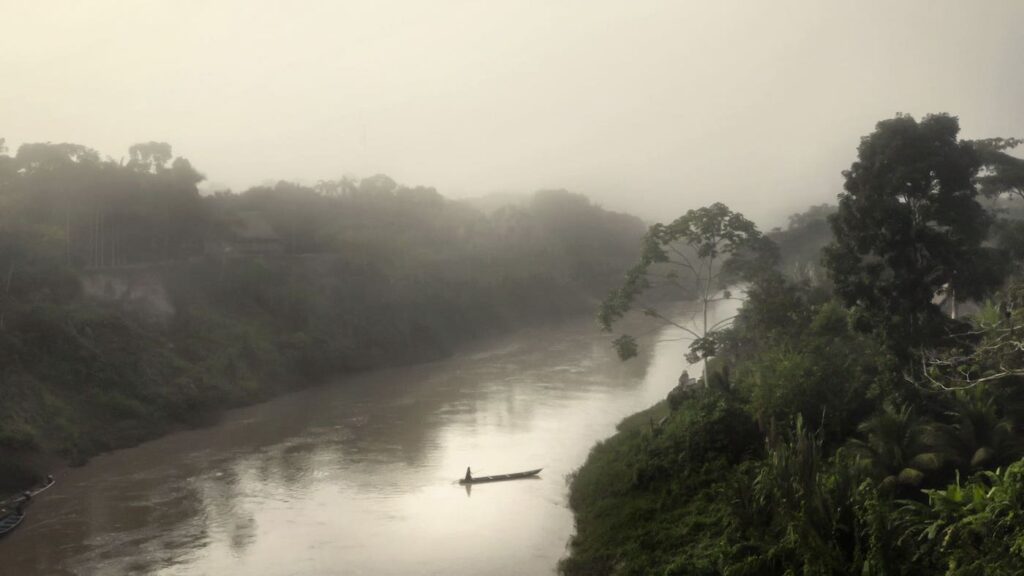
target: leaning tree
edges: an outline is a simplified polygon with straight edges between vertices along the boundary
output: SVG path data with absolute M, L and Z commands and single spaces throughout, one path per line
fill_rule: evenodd
M 753 223 L 721 203 L 690 211 L 669 224 L 654 224 L 644 238 L 640 261 L 628 271 L 621 287 L 611 291 L 599 309 L 598 319 L 604 331 L 611 331 L 613 324 L 638 304 L 643 313 L 680 329 L 691 342 L 687 356 L 689 362 L 704 361 L 703 374 L 704 385 L 708 385 L 707 359 L 715 356 L 717 348 L 716 334 L 732 322 L 732 317 L 712 321 L 708 314 L 715 303 L 732 297 L 726 288 L 732 283 L 751 278 L 774 267 L 778 260 L 777 247 L 759 232 Z M 694 316 L 688 324 L 678 320 L 650 303 L 639 302 L 640 298 L 651 289 L 664 286 L 686 300 L 698 302 L 700 319 Z M 620 358 L 625 360 L 637 355 L 638 343 L 632 335 L 624 334 L 612 341 Z

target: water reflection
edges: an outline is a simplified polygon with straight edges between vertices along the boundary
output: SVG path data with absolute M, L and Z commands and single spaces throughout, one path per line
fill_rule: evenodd
M 618 419 L 663 397 L 684 367 L 679 343 L 654 345 L 654 334 L 639 361 L 620 363 L 590 321 L 582 321 L 557 328 L 531 331 L 447 361 L 364 374 L 337 385 L 311 390 L 232 413 L 216 427 L 183 433 L 95 459 L 87 467 L 66 471 L 49 495 L 35 504 L 23 528 L 0 544 L 6 568 L 17 574 L 388 574 L 551 573 L 573 529 L 563 478 L 582 462 L 594 442 L 612 433 Z M 479 476 L 545 467 L 543 477 L 460 488 L 456 481 L 469 464 Z

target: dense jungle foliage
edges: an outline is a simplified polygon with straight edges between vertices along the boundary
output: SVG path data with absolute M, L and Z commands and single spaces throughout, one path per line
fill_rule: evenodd
M 666 401 L 621 423 L 617 435 L 596 446 L 572 480 L 570 503 L 577 516 L 577 533 L 559 570 L 568 575 L 1001 575 L 1024 574 L 1024 279 L 1020 275 L 1019 211 L 1006 199 L 1024 189 L 1024 162 L 1004 153 L 1016 140 L 959 141 L 957 119 L 943 114 L 917 120 L 903 115 L 882 122 L 862 141 L 836 208 L 817 207 L 792 219 L 790 228 L 768 236 L 803 248 L 829 224 L 828 238 L 815 243 L 828 278 L 787 267 L 747 277 L 746 300 L 731 325 L 717 333 L 706 380 L 674 389 Z M 955 317 L 957 294 L 978 304 L 970 317 Z M 717 225 L 705 230 L 715 238 L 724 230 Z M 790 264 L 807 258 L 789 250 Z
M 202 422 L 221 408 L 254 401 L 351 371 L 439 358 L 461 343 L 523 324 L 544 322 L 588 311 L 629 261 L 645 227 L 637 218 L 600 209 L 582 196 L 561 191 L 541 191 L 522 204 L 485 214 L 464 203 L 444 198 L 433 188 L 401 186 L 386 176 L 318 183 L 312 188 L 284 182 L 239 193 L 198 194 L 201 174 L 163 142 L 133 145 L 126 160 L 105 159 L 87 147 L 70 144 L 26 144 L 7 154 L 0 145 L 0 489 L 29 483 L 51 456 L 77 462 L 101 450 L 137 442 L 176 427 Z

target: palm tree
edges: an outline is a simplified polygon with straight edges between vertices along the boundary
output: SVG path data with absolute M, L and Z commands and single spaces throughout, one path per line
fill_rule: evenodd
M 928 474 L 940 470 L 948 459 L 943 435 L 937 433 L 934 424 L 916 415 L 910 406 L 897 406 L 887 402 L 883 409 L 858 426 L 858 431 L 864 438 L 851 440 L 850 447 L 869 468 L 868 472 L 876 476 L 880 481 L 883 488 L 891 489 L 897 486 L 919 487 Z
M 975 471 L 1003 466 L 1024 457 L 1024 444 L 1018 434 L 1015 421 L 1004 413 L 999 404 L 997 397 L 984 387 L 980 386 L 975 388 L 956 392 L 953 401 L 953 408 L 947 412 L 953 423 L 945 427 L 946 443 L 954 449 L 957 466 L 966 471 Z

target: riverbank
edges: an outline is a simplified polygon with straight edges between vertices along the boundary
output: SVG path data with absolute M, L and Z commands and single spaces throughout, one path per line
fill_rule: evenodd
M 1007 378 L 952 392 L 916 386 L 879 336 L 855 329 L 856 312 L 842 307 L 821 289 L 768 277 L 750 286 L 748 299 L 731 329 L 723 335 L 708 386 L 677 397 L 666 417 L 663 404 L 625 419 L 614 436 L 596 445 L 571 481 L 570 503 L 576 519 L 576 533 L 559 571 L 565 576 L 639 575 L 934 574 L 1017 574 L 1024 570 L 1024 559 L 1013 546 L 1024 532 L 1013 511 L 1019 509 L 1024 464 L 1019 422 L 1023 413 L 1019 379 Z M 986 338 L 1003 338 L 994 322 L 979 328 Z
M 853 329 L 849 312 L 832 302 L 825 290 L 771 276 L 752 284 L 731 328 L 721 335 L 721 346 L 710 366 L 710 383 L 674 397 L 669 410 L 664 403 L 626 419 L 614 436 L 598 444 L 572 479 L 569 502 L 576 516 L 576 533 L 560 569 L 565 576 L 669 574 L 688 575 L 745 574 L 782 574 L 794 561 L 784 533 L 810 518 L 799 511 L 782 516 L 773 489 L 790 498 L 787 490 L 808 491 L 800 482 L 833 482 L 823 456 L 825 450 L 834 451 L 854 435 L 858 423 L 878 407 L 878 396 L 897 385 L 888 355 L 877 341 Z M 800 465 L 823 476 L 810 478 L 801 473 L 791 477 Z M 784 506 L 803 506 L 788 499 Z
M 717 561 L 730 543 L 727 532 L 733 527 L 728 515 L 731 503 L 721 497 L 736 477 L 735 467 L 751 456 L 751 445 L 756 445 L 757 429 L 741 410 L 718 396 L 697 391 L 678 412 L 670 412 L 666 400 L 624 419 L 615 435 L 595 445 L 584 464 L 571 478 L 570 506 L 575 515 L 576 531 L 570 543 L 570 555 L 559 563 L 560 572 L 567 575 L 636 574 L 716 574 Z M 688 447 L 693 459 L 679 448 Z M 711 456 L 701 463 L 699 455 Z
M 153 142 L 132 147 L 132 163 L 119 163 L 79 144 L 25 144 L 12 156 L 0 146 L 0 355 L 0 490 L 21 486 L 40 474 L 36 454 L 78 463 L 97 453 L 145 440 L 175 429 L 204 424 L 226 407 L 252 403 L 338 375 L 441 358 L 462 344 L 489 334 L 589 311 L 629 264 L 646 228 L 638 218 L 601 209 L 582 195 L 556 190 L 538 192 L 517 205 L 485 213 L 465 201 L 448 200 L 433 188 L 404 186 L 383 175 L 304 186 L 283 181 L 237 193 L 200 194 L 197 186 L 204 178 L 185 158 L 174 158 L 169 144 Z
M 622 364 L 590 315 L 584 315 L 465 342 L 443 360 L 349 374 L 329 384 L 280 395 L 266 402 L 227 411 L 212 425 L 170 434 L 137 446 L 97 455 L 84 465 L 59 471 L 55 490 L 34 504 L 25 524 L 0 545 L 8 571 L 62 575 L 106 573 L 304 575 L 367 573 L 384 576 L 415 574 L 552 574 L 573 529 L 572 513 L 565 504 L 565 476 L 582 464 L 593 443 L 610 435 L 621 418 L 664 397 L 686 363 L 675 351 L 672 329 L 640 336 L 641 357 Z M 479 476 L 543 467 L 540 479 L 475 486 L 469 495 L 457 482 L 469 465 Z
M 79 295 L 57 305 L 31 307 L 9 316 L 0 344 L 7 361 L 3 381 L 5 402 L 0 406 L 0 490 L 11 491 L 30 485 L 59 463 L 80 464 L 98 453 L 128 446 L 174 431 L 209 424 L 226 408 L 246 405 L 352 373 L 441 359 L 468 343 L 504 332 L 590 313 L 596 295 L 576 283 L 540 276 L 524 281 L 453 283 L 425 269 L 411 282 L 374 273 L 342 257 L 282 258 L 203 260 L 124 271 L 105 272 L 106 286 Z M 131 284 L 143 282 L 145 290 L 130 291 Z

